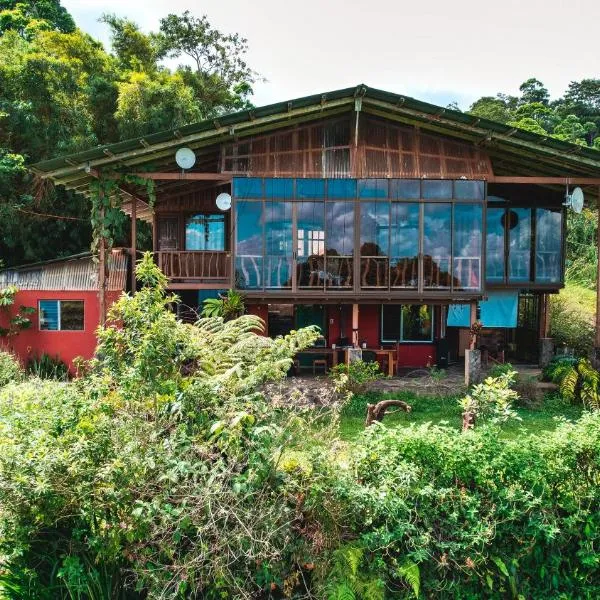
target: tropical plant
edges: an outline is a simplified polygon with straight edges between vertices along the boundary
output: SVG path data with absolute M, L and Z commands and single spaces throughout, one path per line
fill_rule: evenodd
M 54 357 L 46 353 L 42 353 L 40 356 L 34 355 L 28 360 L 26 368 L 28 374 L 41 379 L 67 380 L 69 373 L 68 366 L 61 360 L 59 356 Z
M 202 317 L 221 317 L 225 320 L 235 319 L 243 314 L 245 310 L 243 294 L 237 291 L 229 289 L 226 294 L 219 294 L 218 298 L 206 298 L 203 303 Z
M 587 359 L 581 359 L 575 364 L 566 369 L 560 373 L 561 381 L 560 379 L 559 390 L 562 396 L 567 400 L 571 402 L 580 402 L 587 408 L 591 410 L 600 411 L 600 392 L 599 388 L 600 380 L 600 374 Z
M 22 379 L 23 374 L 23 370 L 19 361 L 13 354 L 4 350 L 0 349 L 0 388 L 12 382 L 16 382 Z
M 496 377 L 488 377 L 482 383 L 475 385 L 469 394 L 459 401 L 460 405 L 463 410 L 463 431 L 473 428 L 477 419 L 492 417 L 496 420 L 504 420 L 517 416 L 512 409 L 513 403 L 519 398 L 518 393 L 511 388 L 515 381 L 517 373 L 511 370 Z
M 12 337 L 24 330 L 29 329 L 32 325 L 29 315 L 35 313 L 35 308 L 24 306 L 19 306 L 16 313 L 12 311 L 16 295 L 19 291 L 17 287 L 13 285 L 9 285 L 0 290 L 0 314 L 3 312 L 7 327 L 0 327 L 0 337 Z
M 351 400 L 354 395 L 363 393 L 369 384 L 383 377 L 378 362 L 366 362 L 359 360 L 347 363 L 349 364 L 341 363 L 330 369 L 329 376 L 332 381 L 336 393 L 347 400 Z

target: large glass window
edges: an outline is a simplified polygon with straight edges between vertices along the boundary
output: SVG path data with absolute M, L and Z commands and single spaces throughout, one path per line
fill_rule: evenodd
M 84 330 L 84 302 L 77 300 L 39 300 L 39 329 L 50 331 L 80 331 Z
M 433 308 L 429 305 L 382 305 L 381 314 L 381 338 L 382 342 L 431 342 L 433 338 Z
M 504 220 L 505 208 L 498 208 L 488 207 L 486 217 L 486 280 L 496 282 L 503 282 L 505 278 L 505 237 Z
M 433 203 L 424 205 L 423 267 L 424 288 L 447 288 L 451 287 L 452 215 L 452 205 L 447 203 Z
M 204 251 L 208 250 L 221 251 L 225 250 L 225 214 L 198 214 L 191 217 L 186 220 L 186 250 L 197 251 Z
M 297 202 L 297 260 L 298 286 L 302 288 L 323 288 L 325 283 L 325 224 L 324 201 L 316 201 Z
M 418 288 L 419 269 L 420 207 L 418 203 L 407 203 L 393 202 L 391 208 L 391 237 L 390 248 L 391 264 L 390 285 L 394 288 Z
M 482 235 L 482 205 L 468 204 L 455 204 L 454 209 L 454 220 L 453 224 L 454 232 L 453 238 L 454 282 L 454 289 L 477 290 L 481 288 L 481 257 Z
M 514 282 L 521 281 L 529 281 L 531 273 L 531 209 L 527 208 L 514 208 L 506 211 L 505 216 L 505 222 L 509 232 L 509 279 Z
M 379 288 L 388 286 L 389 265 L 388 256 L 390 226 L 390 202 L 361 202 L 360 207 L 361 214 L 360 223 L 361 280 L 361 288 Z
M 354 201 L 328 201 L 326 205 L 326 286 L 332 288 L 349 287 L 353 286 L 353 277 L 354 221 Z
M 262 201 L 238 201 L 236 203 L 236 284 L 238 288 L 245 289 L 259 288 L 263 286 L 263 256 L 264 252 L 263 243 L 263 208 Z
M 293 240 L 292 231 L 292 206 L 291 202 L 268 201 L 265 205 L 265 261 L 264 272 L 266 288 L 291 288 Z
M 562 269 L 562 210 L 558 209 L 542 209 L 538 208 L 536 211 L 536 251 L 535 255 L 536 265 L 535 277 L 537 282 L 544 283 L 556 283 L 561 281 Z

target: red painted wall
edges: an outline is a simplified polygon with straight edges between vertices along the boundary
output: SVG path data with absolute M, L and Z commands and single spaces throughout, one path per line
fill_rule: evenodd
M 31 291 L 23 290 L 18 292 L 15 298 L 14 307 L 22 305 L 36 308 L 36 313 L 30 316 L 33 324 L 31 328 L 23 331 L 9 340 L 3 341 L 3 345 L 14 352 L 25 365 L 31 357 L 45 353 L 53 356 L 57 356 L 69 366 L 70 370 L 74 372 L 73 359 L 80 356 L 87 360 L 93 356 L 97 342 L 95 332 L 99 322 L 99 308 L 98 293 L 94 291 Z M 84 331 L 40 331 L 37 309 L 39 300 L 84 300 Z M 107 307 L 120 297 L 120 292 L 107 292 Z
M 359 325 L 358 338 L 360 345 L 365 340 L 368 348 L 379 348 L 381 344 L 380 341 L 380 305 L 359 305 Z
M 268 304 L 250 304 L 246 306 L 246 313 L 260 317 L 263 320 L 265 329 L 264 335 L 267 336 L 268 334 Z

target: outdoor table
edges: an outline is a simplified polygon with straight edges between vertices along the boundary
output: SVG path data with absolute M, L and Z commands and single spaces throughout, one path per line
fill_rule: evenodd
M 329 358 L 331 355 L 331 361 L 332 367 L 336 366 L 338 362 L 338 349 L 333 349 L 328 347 L 322 346 L 324 347 L 314 347 L 302 350 L 296 354 L 299 355 L 306 355 L 304 354 L 313 355 L 324 355 Z
M 396 349 L 368 348 L 358 348 L 361 350 L 367 352 L 371 352 L 378 356 L 387 356 L 388 372 L 388 376 L 392 377 L 394 374 L 393 363 L 393 359 L 396 352 Z M 348 348 L 344 348 L 345 356 L 345 363 L 348 364 Z

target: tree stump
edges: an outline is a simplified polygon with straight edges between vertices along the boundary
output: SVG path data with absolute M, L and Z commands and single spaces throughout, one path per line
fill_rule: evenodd
M 462 430 L 463 432 L 468 430 L 474 428 L 475 424 L 475 413 L 469 411 L 465 411 L 462 416 Z
M 383 419 L 388 408 L 393 407 L 398 407 L 410 414 L 412 407 L 406 403 L 400 400 L 386 400 L 375 404 L 367 404 L 367 414 L 365 426 L 367 427 L 376 421 L 381 422 Z

